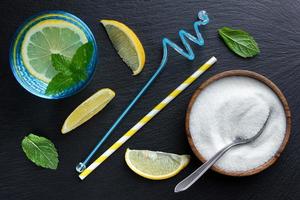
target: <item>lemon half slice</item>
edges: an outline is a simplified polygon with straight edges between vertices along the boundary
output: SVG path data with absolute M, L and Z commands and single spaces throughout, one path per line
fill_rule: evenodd
M 94 94 L 78 106 L 68 117 L 65 121 L 62 128 L 61 132 L 64 134 L 76 128 L 91 118 L 104 108 L 114 97 L 115 96 L 115 92 L 110 89 L 106 88 L 100 90 Z
M 123 60 L 131 69 L 133 71 L 133 75 L 135 75 L 139 74 L 142 70 L 144 66 L 145 62 L 145 52 L 143 47 L 140 41 L 136 35 L 129 27 L 124 24 L 114 20 L 101 20 L 101 22 L 104 26 L 109 37 L 114 47 L 117 51 L 119 55 Z
M 146 178 L 154 180 L 161 180 L 169 178 L 174 176 L 180 172 L 184 167 L 186 167 L 190 160 L 190 155 L 179 155 L 175 154 L 156 151 L 142 150 L 134 150 L 126 149 L 125 160 L 130 169 L 139 175 Z
M 29 73 L 48 84 L 52 78 L 57 74 L 57 72 L 52 65 L 51 60 L 51 54 L 60 54 L 70 59 L 71 59 L 74 54 L 79 47 L 84 43 L 88 41 L 83 31 L 71 23 L 67 21 L 52 19 L 42 21 L 31 27 L 25 35 L 22 43 L 21 50 L 21 54 L 23 62 Z

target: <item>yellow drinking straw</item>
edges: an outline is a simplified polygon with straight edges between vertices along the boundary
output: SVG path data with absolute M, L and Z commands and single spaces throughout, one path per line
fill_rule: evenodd
M 202 74 L 214 64 L 217 60 L 215 57 L 211 57 L 206 63 L 199 67 L 200 68 L 196 71 L 180 85 L 174 90 L 162 101 L 157 105 L 127 132 L 109 148 L 99 157 L 89 166 L 79 175 L 79 177 L 82 181 L 84 179 L 103 162 L 129 139 L 148 122 L 156 115 L 165 107 L 184 90 L 192 83 Z

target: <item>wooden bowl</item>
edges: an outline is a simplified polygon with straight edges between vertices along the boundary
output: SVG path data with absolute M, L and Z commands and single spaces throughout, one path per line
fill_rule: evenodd
M 192 139 L 189 126 L 190 117 L 190 113 L 194 103 L 196 99 L 203 89 L 215 81 L 226 77 L 235 76 L 243 76 L 253 78 L 263 83 L 272 89 L 277 95 L 281 102 L 283 106 L 286 117 L 286 130 L 284 138 L 282 143 L 280 147 L 274 156 L 269 160 L 263 164 L 253 169 L 245 171 L 228 172 L 218 167 L 214 166 L 213 165 L 212 170 L 225 175 L 232 176 L 247 176 L 251 175 L 256 174 L 266 169 L 274 163 L 279 157 L 281 153 L 284 149 L 289 139 L 291 131 L 291 115 L 287 100 L 283 94 L 277 86 L 271 81 L 265 77 L 257 73 L 251 71 L 243 70 L 232 70 L 230 71 L 226 71 L 218 74 L 210 78 L 206 81 L 200 85 L 200 86 L 194 93 L 189 103 L 186 115 L 186 119 L 185 124 L 186 128 L 186 132 L 189 144 L 191 146 L 192 150 L 199 160 L 203 162 L 207 162 L 206 161 L 199 151 L 196 148 Z

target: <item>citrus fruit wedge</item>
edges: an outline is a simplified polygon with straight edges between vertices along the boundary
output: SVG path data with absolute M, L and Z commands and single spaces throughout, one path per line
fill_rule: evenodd
M 139 74 L 142 70 L 144 66 L 145 62 L 145 52 L 143 47 L 140 41 L 136 35 L 129 27 L 124 24 L 114 20 L 101 20 L 101 22 L 105 28 L 106 31 L 114 47 L 117 51 L 119 55 L 132 71 L 134 76 L 135 75 Z
M 87 121 L 95 115 L 100 111 L 114 98 L 115 94 L 115 92 L 110 89 L 106 88 L 100 90 L 87 99 L 76 108 L 68 117 L 65 121 L 62 128 L 61 132 L 64 134 L 71 131 L 72 130 L 83 124 L 83 123 Z
M 21 54 L 22 60 L 29 73 L 35 77 L 47 83 L 57 74 L 57 72 L 52 65 L 51 60 L 51 54 L 60 54 L 70 59 L 71 59 L 76 51 L 82 44 L 87 42 L 87 39 L 83 31 L 71 23 L 62 20 L 51 19 L 40 22 L 31 27 L 27 32 L 21 45 Z
M 186 167 L 190 160 L 190 155 L 179 155 L 175 154 L 156 151 L 142 150 L 133 150 L 127 149 L 125 155 L 125 160 L 130 169 L 139 175 L 145 178 L 155 180 L 161 180 L 169 178 L 174 176 L 180 172 L 184 167 Z

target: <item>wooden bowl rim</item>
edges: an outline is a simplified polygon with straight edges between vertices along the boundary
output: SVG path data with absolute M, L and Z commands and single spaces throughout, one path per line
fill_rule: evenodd
M 289 139 L 291 132 L 291 114 L 288 103 L 284 95 L 278 87 L 270 80 L 264 76 L 255 72 L 246 70 L 228 70 L 230 71 L 225 71 L 215 75 L 210 78 L 201 84 L 196 90 L 192 96 L 187 109 L 185 122 L 186 132 L 189 144 L 193 152 L 200 161 L 204 163 L 206 160 L 200 153 L 196 148 L 193 142 L 189 128 L 190 114 L 191 110 L 196 99 L 198 97 L 202 90 L 212 83 L 223 78 L 233 76 L 243 76 L 253 78 L 263 83 L 273 90 L 278 97 L 281 102 L 283 106 L 286 117 L 286 129 L 284 138 L 281 145 L 273 157 L 269 160 L 263 164 L 255 168 L 245 171 L 240 171 L 230 172 L 218 167 L 214 166 L 211 168 L 216 172 L 230 176 L 248 176 L 256 174 L 266 169 L 272 165 L 277 160 L 284 149 Z

